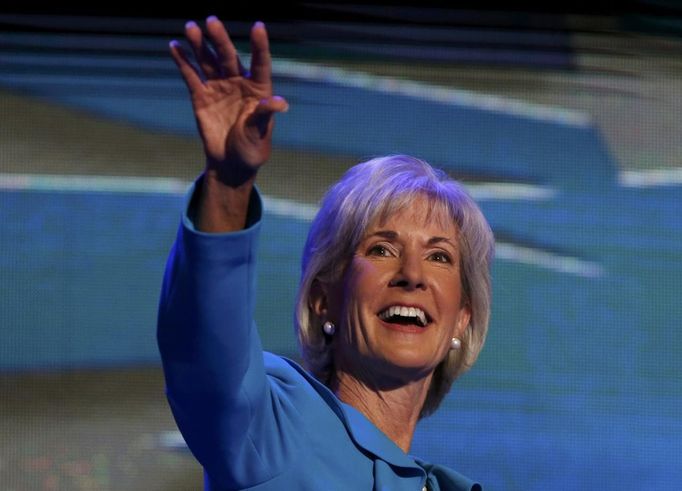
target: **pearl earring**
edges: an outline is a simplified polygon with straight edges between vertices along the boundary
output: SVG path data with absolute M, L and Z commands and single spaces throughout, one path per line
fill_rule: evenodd
M 326 335 L 330 336 L 334 335 L 336 328 L 334 324 L 330 321 L 326 321 L 323 325 L 323 330 Z
M 461 348 L 461 340 L 458 338 L 454 337 L 451 339 L 450 348 L 450 349 L 455 350 L 457 350 Z

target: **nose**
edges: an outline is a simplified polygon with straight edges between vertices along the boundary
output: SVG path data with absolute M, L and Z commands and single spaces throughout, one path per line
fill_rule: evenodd
M 399 263 L 399 267 L 390 282 L 390 286 L 402 288 L 408 290 L 424 289 L 426 285 L 423 266 L 421 259 L 417 254 L 403 254 Z

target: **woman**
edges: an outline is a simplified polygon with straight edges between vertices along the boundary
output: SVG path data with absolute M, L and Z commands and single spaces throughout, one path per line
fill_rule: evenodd
M 262 206 L 254 184 L 257 171 L 270 155 L 274 113 L 286 111 L 287 101 L 272 94 L 267 33 L 261 22 L 251 29 L 252 59 L 250 74 L 242 67 L 222 22 L 211 16 L 205 26 L 212 50 L 198 25 L 188 22 L 185 33 L 196 57 L 196 68 L 175 41 L 170 50 L 188 86 L 207 159 L 206 169 L 189 194 L 185 216 L 169 259 L 160 303 L 158 334 L 171 408 L 190 449 L 205 468 L 206 489 L 444 490 L 481 489 L 476 484 L 452 470 L 407 456 L 417 420 L 435 410 L 455 378 L 473 364 L 485 340 L 490 306 L 489 268 L 493 250 L 493 234 L 478 208 L 456 183 L 423 162 L 405 155 L 378 158 L 352 168 L 326 195 L 306 242 L 296 313 L 296 327 L 307 371 L 290 361 L 263 351 L 253 322 L 255 254 Z

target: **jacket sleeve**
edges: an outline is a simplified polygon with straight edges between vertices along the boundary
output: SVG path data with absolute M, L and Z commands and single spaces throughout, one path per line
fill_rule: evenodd
M 166 382 L 167 397 L 178 426 L 192 452 L 204 468 L 212 488 L 242 488 L 265 481 L 284 469 L 288 455 L 292 455 L 286 431 L 277 413 L 280 403 L 265 373 L 262 349 L 253 320 L 255 297 L 255 261 L 262 205 L 255 188 L 250 200 L 247 227 L 241 231 L 222 234 L 203 233 L 195 230 L 186 211 L 167 263 L 159 307 L 157 336 Z M 186 210 L 191 202 L 192 189 L 188 195 Z

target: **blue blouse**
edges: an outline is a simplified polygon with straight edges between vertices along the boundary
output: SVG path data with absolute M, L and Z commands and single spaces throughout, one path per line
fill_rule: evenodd
M 256 254 L 262 206 L 259 194 L 255 190 L 251 197 L 247 226 L 244 230 L 222 234 L 210 234 L 196 231 L 186 212 L 168 260 L 160 301 L 157 336 L 166 379 L 168 400 L 179 428 L 191 450 L 205 470 L 205 490 L 364 490 L 419 491 L 425 488 L 431 491 L 480 490 L 480 486 L 454 471 L 442 466 L 429 464 L 406 454 L 357 410 L 339 400 L 332 392 L 293 361 L 263 351 L 254 322 Z M 188 196 L 187 205 L 191 202 L 192 189 Z

